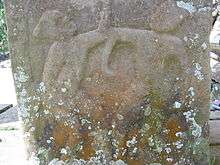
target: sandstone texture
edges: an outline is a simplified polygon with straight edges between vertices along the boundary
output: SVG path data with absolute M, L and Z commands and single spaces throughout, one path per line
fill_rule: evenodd
M 169 0 L 49 0 L 7 0 L 5 2 L 9 32 L 10 49 L 13 68 L 20 108 L 20 114 L 23 119 L 27 137 L 29 159 L 43 165 L 47 164 L 54 165 L 62 164 L 79 165 L 145 165 L 197 165 L 206 164 L 208 160 L 208 131 L 210 70 L 209 71 L 208 38 L 212 22 L 211 13 L 211 0 L 185 0 L 181 1 Z

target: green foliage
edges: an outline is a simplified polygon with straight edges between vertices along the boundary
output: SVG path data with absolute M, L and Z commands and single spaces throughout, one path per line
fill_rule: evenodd
M 214 157 L 210 157 L 209 160 L 209 165 L 215 165 L 216 163 L 216 158 Z
M 5 11 L 3 3 L 3 0 L 0 0 L 0 52 L 6 52 L 8 51 L 8 47 L 7 34 L 7 29 L 5 19 Z
M 3 6 L 3 0 L 0 0 L 0 7 L 2 10 Z

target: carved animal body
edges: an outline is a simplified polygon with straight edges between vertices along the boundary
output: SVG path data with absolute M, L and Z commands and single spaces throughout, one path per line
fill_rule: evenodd
M 167 58 L 167 56 L 175 56 L 179 58 L 178 60 L 182 66 L 186 66 L 187 58 L 182 41 L 176 37 L 167 35 L 160 35 L 156 33 L 151 31 L 130 29 L 122 28 L 111 28 L 107 34 L 100 33 L 98 30 L 93 31 L 76 36 L 70 43 L 64 42 L 58 42 L 54 43 L 49 52 L 48 58 L 46 62 L 44 71 L 43 76 L 43 82 L 45 82 L 47 89 L 50 91 L 54 89 L 61 88 L 65 82 L 70 80 L 72 85 L 70 94 L 72 95 L 77 92 L 81 83 L 86 80 L 85 73 L 91 72 L 95 68 L 90 68 L 90 72 L 85 68 L 89 66 L 89 59 L 93 57 L 89 57 L 89 51 L 95 48 L 97 49 L 97 46 L 104 44 L 105 46 L 100 49 L 102 49 L 100 58 L 97 62 L 97 65 L 100 65 L 99 71 L 105 75 L 110 77 L 114 77 L 122 70 L 130 74 L 128 70 L 123 70 L 126 68 L 121 68 L 118 66 L 123 66 L 123 61 L 120 60 L 120 57 L 113 57 L 112 53 L 116 45 L 120 43 L 128 44 L 133 48 L 135 52 L 129 65 L 133 66 L 135 74 L 133 78 L 145 79 L 146 75 L 144 74 L 149 66 L 146 68 L 146 64 L 148 64 L 148 60 L 154 58 L 155 54 L 162 54 L 161 58 Z M 164 48 L 170 48 L 167 52 L 163 52 Z M 113 59 L 119 59 L 112 64 Z M 102 64 L 98 64 L 99 61 Z M 105 44 L 108 43 L 108 46 Z

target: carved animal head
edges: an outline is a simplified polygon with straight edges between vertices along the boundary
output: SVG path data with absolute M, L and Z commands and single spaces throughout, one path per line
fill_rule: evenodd
M 163 2 L 158 4 L 152 12 L 152 14 L 150 20 L 150 26 L 152 30 L 160 32 L 167 32 L 175 30 L 183 21 L 189 14 L 185 9 L 179 8 L 174 0 L 167 0 Z
M 47 40 L 57 40 L 66 38 L 71 37 L 76 34 L 77 29 L 76 24 L 73 22 L 61 12 L 56 10 L 50 10 L 52 11 L 47 11 L 44 13 L 43 14 L 40 19 L 39 22 L 35 28 L 33 32 L 33 36 L 38 39 Z

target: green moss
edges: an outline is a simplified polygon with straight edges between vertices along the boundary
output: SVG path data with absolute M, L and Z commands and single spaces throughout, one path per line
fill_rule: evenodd
M 203 160 L 208 160 L 209 156 L 208 150 L 209 146 L 209 143 L 207 139 L 203 138 L 199 138 L 192 144 L 193 154 L 196 159 L 196 160 L 205 159 Z
M 6 127 L 0 127 L 0 131 L 10 131 L 19 130 L 19 129 L 14 127 L 8 126 Z
M 3 0 L 0 0 L 0 52 L 7 52 L 8 50 L 8 43 L 7 34 L 7 30 L 5 18 L 5 11 L 3 3 Z

